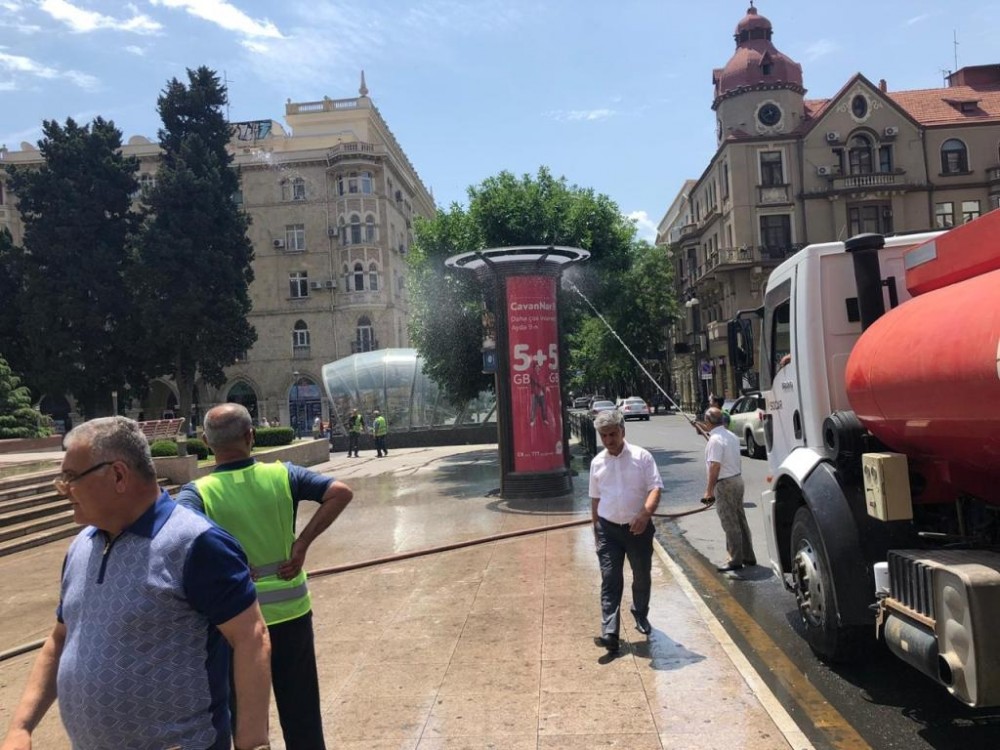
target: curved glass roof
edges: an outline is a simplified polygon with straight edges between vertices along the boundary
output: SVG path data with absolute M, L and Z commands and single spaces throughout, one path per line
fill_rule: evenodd
M 337 425 L 342 428 L 353 408 L 358 408 L 368 421 L 373 410 L 378 409 L 385 415 L 392 431 L 418 430 L 444 426 L 476 425 L 486 421 L 495 421 L 495 396 L 491 393 L 482 393 L 478 399 L 464 405 L 452 403 L 435 382 L 422 372 L 423 360 L 414 348 L 378 349 L 353 355 L 325 365 L 322 369 L 322 378 Z

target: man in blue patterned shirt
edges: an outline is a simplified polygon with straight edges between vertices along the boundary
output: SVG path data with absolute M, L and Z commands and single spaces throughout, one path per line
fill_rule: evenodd
M 186 750 L 229 750 L 234 739 L 236 750 L 268 747 L 269 643 L 245 556 L 234 538 L 199 514 L 175 504 L 158 486 L 147 442 L 136 422 L 119 416 L 86 422 L 67 434 L 61 475 L 55 480 L 56 489 L 70 500 L 76 522 L 89 525 L 73 540 L 64 564 L 57 622 L 36 661 L 1 750 L 31 748 L 31 734 L 58 695 L 60 715 L 75 750 L 160 750 L 182 746 Z M 239 710 L 233 738 L 228 707 L 230 653 L 230 645 Z

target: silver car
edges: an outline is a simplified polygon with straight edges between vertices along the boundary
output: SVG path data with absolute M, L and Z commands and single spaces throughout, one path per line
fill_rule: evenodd
M 729 430 L 738 436 L 741 447 L 745 448 L 748 456 L 755 458 L 766 458 L 766 452 L 764 430 L 764 414 L 766 406 L 764 398 L 760 392 L 751 392 L 737 399 L 730 410 L 730 419 Z

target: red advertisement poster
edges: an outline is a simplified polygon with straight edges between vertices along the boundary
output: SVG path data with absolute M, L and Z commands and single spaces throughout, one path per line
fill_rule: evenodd
M 514 471 L 555 471 L 563 467 L 562 423 L 557 330 L 556 278 L 548 276 L 514 276 L 507 279 L 507 312 L 513 433 Z

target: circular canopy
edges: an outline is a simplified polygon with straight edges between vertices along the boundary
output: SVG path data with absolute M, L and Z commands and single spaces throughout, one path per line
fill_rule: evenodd
M 449 257 L 445 262 L 445 266 L 475 271 L 488 266 L 512 262 L 525 263 L 535 262 L 539 264 L 548 263 L 562 265 L 584 260 L 590 257 L 589 251 L 572 247 L 548 245 L 536 245 L 534 246 L 513 246 L 472 251 Z

